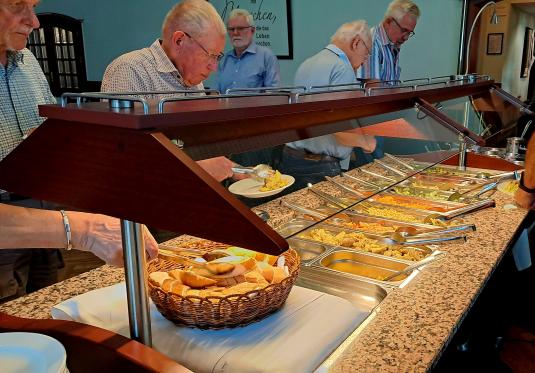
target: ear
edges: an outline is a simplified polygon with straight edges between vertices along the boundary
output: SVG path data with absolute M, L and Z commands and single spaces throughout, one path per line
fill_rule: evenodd
M 172 40 L 172 44 L 175 44 L 180 47 L 183 41 L 186 36 L 184 32 L 182 31 L 174 31 L 171 38 Z
M 256 32 L 256 28 L 257 27 L 253 26 L 251 28 L 252 33 L 254 34 Z
M 352 39 L 351 45 L 351 49 L 353 50 L 356 50 L 360 41 L 361 40 L 359 36 L 358 35 L 356 36 Z

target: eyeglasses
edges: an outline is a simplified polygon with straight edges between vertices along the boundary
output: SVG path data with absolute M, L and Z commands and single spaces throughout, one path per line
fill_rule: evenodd
M 395 18 L 391 17 L 393 18 L 391 18 L 398 27 L 402 33 L 403 34 L 408 35 L 408 38 L 410 38 L 414 36 L 415 34 L 415 32 L 411 30 L 407 29 L 403 27 L 397 22 Z
M 364 45 L 367 51 L 367 54 L 368 56 L 371 55 L 371 51 L 367 45 L 364 41 L 365 40 L 360 40 Z
M 247 26 L 243 27 L 227 27 L 227 30 L 229 34 L 231 34 L 235 32 L 241 33 L 247 29 L 254 27 L 252 26 Z
M 219 62 L 224 56 L 224 54 L 223 53 L 215 54 L 209 52 L 203 45 L 190 35 L 186 32 L 183 33 L 187 36 L 197 44 L 205 53 L 209 58 L 216 62 Z

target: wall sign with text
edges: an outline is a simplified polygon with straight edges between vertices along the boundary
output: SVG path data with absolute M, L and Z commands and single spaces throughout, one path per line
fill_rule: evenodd
M 293 59 L 293 52 L 291 22 L 291 7 L 290 0 L 211 0 L 211 2 L 218 11 L 226 25 L 228 16 L 233 9 L 239 8 L 248 10 L 252 14 L 256 26 L 255 41 L 258 44 L 270 48 L 279 59 Z

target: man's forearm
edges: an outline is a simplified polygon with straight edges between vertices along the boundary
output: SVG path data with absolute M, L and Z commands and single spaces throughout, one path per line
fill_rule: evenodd
M 525 168 L 523 180 L 524 186 L 530 189 L 535 189 L 535 135 L 532 135 L 528 144 L 525 162 Z
M 59 248 L 64 247 L 66 240 L 65 232 L 60 212 L 46 210 L 32 209 L 0 204 L 0 249 L 4 248 Z

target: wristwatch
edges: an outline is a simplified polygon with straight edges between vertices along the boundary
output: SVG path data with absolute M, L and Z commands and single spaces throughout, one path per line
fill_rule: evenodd
M 524 173 L 522 173 L 521 176 L 519 183 L 519 188 L 524 191 L 528 193 L 535 193 L 535 188 L 529 188 L 524 185 Z

